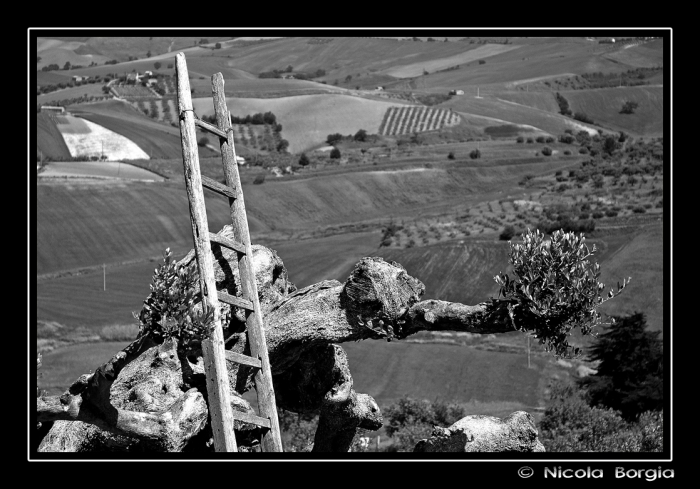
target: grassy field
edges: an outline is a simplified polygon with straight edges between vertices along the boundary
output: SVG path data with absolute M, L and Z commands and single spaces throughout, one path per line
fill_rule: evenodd
M 74 177 L 78 176 L 87 177 L 118 178 L 137 180 L 164 181 L 164 178 L 152 172 L 121 162 L 111 162 L 107 161 L 93 162 L 76 161 L 74 162 L 53 162 L 46 166 L 41 174 L 41 178 L 54 177 Z
M 597 129 L 593 126 L 584 124 L 556 113 L 500 100 L 494 97 L 486 96 L 479 98 L 466 95 L 455 97 L 440 105 L 441 108 L 450 108 L 458 112 L 495 118 L 501 121 L 532 126 L 539 130 L 555 136 L 563 134 L 566 129 L 571 129 L 575 131 L 585 130 L 596 133 Z
M 186 191 L 180 184 L 131 182 L 127 184 L 117 181 L 72 180 L 66 183 L 55 183 L 38 180 L 36 189 L 37 221 L 36 273 L 41 274 L 133 259 L 159 256 L 167 246 L 174 248 L 191 246 L 191 228 Z M 211 226 L 220 229 L 229 219 L 228 207 L 223 200 L 207 196 L 207 205 Z
M 522 105 L 535 108 L 541 110 L 558 114 L 560 109 L 556 101 L 555 94 L 554 92 L 534 92 L 512 91 L 505 91 L 492 94 L 495 98 L 512 102 Z
M 53 119 L 47 113 L 37 113 L 36 117 L 37 137 L 37 150 L 41 152 L 44 159 L 65 158 L 69 158 L 71 155 L 63 137 L 57 127 Z
M 413 63 L 405 65 L 399 65 L 385 71 L 385 74 L 398 78 L 414 77 L 422 75 L 424 71 L 432 72 L 486 58 L 505 52 L 520 48 L 522 46 L 513 45 L 489 44 L 474 48 L 470 45 L 465 44 L 466 51 L 452 56 Z
M 664 87 L 640 87 L 630 87 L 567 91 L 560 93 L 569 101 L 572 111 L 584 113 L 597 123 L 615 130 L 621 130 L 631 134 L 652 137 L 659 137 L 664 135 Z M 633 114 L 620 114 L 623 104 L 628 101 L 639 103 Z
M 142 148 L 129 138 L 95 122 L 65 115 L 62 119 L 68 123 L 57 125 L 63 136 L 70 152 L 73 157 L 85 156 L 90 157 L 100 157 L 104 155 L 107 159 L 112 161 L 136 159 L 148 159 L 149 155 Z M 132 136 L 138 136 L 139 132 L 131 131 L 129 125 L 115 124 L 122 132 Z M 148 140 L 142 135 L 136 138 L 139 142 Z M 108 119 L 97 116 L 96 121 L 103 122 Z
M 338 133 L 345 135 L 354 133 L 363 128 L 370 134 L 377 133 L 387 107 L 399 105 L 391 103 L 347 96 L 326 94 L 327 95 L 304 95 L 289 97 L 265 99 L 241 98 L 227 98 L 227 104 L 231 113 L 238 116 L 260 112 L 272 111 L 283 126 L 282 137 L 290 142 L 289 151 L 293 153 L 304 151 L 323 143 L 329 134 Z M 200 117 L 213 114 L 213 102 L 211 98 L 193 99 L 194 109 Z

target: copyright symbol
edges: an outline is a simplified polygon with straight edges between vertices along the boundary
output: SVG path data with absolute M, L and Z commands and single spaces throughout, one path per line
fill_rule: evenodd
M 518 470 L 518 475 L 522 478 L 527 478 L 531 477 L 534 473 L 534 471 L 531 467 L 525 466 L 524 466 L 519 469 Z

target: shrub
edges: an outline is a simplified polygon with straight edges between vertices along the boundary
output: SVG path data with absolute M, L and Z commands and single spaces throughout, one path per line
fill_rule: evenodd
M 589 218 L 589 214 L 585 212 L 583 212 L 578 215 L 579 220 L 584 220 Z
M 550 144 L 554 142 L 556 140 L 553 137 L 549 136 L 547 137 L 546 137 L 545 141 L 546 143 L 550 143 Z
M 633 114 L 637 107 L 638 107 L 638 103 L 633 101 L 626 101 L 623 105 L 620 111 L 620 113 L 625 114 Z
M 255 184 L 259 184 L 257 185 L 264 183 L 265 179 L 265 174 L 258 174 L 255 178 L 253 182 Z
M 353 138 L 356 141 L 364 142 L 367 138 L 367 132 L 363 129 L 361 129 L 357 131 Z
M 559 136 L 559 141 L 563 143 L 570 144 L 571 144 L 576 141 L 575 137 L 569 134 L 563 134 Z
M 563 153 L 563 154 L 568 156 L 572 154 L 570 150 L 565 150 Z
M 586 123 L 593 124 L 594 122 L 591 118 L 584 113 L 580 112 L 576 112 L 578 113 L 574 113 L 573 118 L 582 122 Z
M 338 159 L 341 157 L 341 153 L 339 149 L 337 148 L 333 148 L 330 153 L 330 158 L 334 159 Z
M 454 160 L 455 159 L 455 155 L 454 152 L 450 151 L 448 154 L 447 158 L 451 160 Z
M 546 146 L 544 147 L 543 147 L 541 151 L 543 155 L 548 156 L 552 155 L 552 149 Z
M 486 62 L 485 60 L 481 59 L 479 60 L 479 64 L 485 64 Z
M 599 219 L 603 217 L 604 215 L 603 213 L 599 211 L 596 211 L 592 213 L 592 217 L 595 219 Z
M 519 136 L 516 138 L 516 142 L 518 143 L 522 143 L 524 142 L 524 138 L 523 136 Z
M 539 136 L 536 138 L 536 142 L 540 143 L 544 143 L 545 141 L 545 137 L 543 136 Z
M 326 142 L 330 145 L 334 145 L 339 142 L 343 140 L 343 136 L 342 135 L 338 133 L 333 133 L 335 134 L 329 134 L 327 137 Z
M 310 162 L 309 158 L 304 154 L 306 153 L 302 153 L 298 161 L 299 165 L 303 166 L 307 166 Z
M 545 235 L 537 231 L 533 232 L 528 229 L 523 235 L 523 244 L 510 242 L 509 260 L 513 267 L 514 278 L 505 273 L 499 273 L 494 279 L 500 287 L 497 301 L 502 297 L 514 328 L 523 331 L 532 330 L 546 351 L 552 351 L 558 356 L 580 353 L 580 349 L 570 345 L 567 340 L 573 328 L 578 327 L 583 335 L 588 335 L 601 321 L 597 308 L 620 293 L 626 285 L 628 280 L 619 285 L 616 294 L 611 290 L 604 300 L 600 295 L 605 286 L 597 281 L 600 268 L 598 264 L 589 262 L 588 258 L 595 253 L 595 248 L 591 251 L 585 244 L 585 237 L 567 232 L 555 231 L 547 242 Z
M 639 214 L 647 212 L 645 208 L 641 206 L 638 206 L 632 209 L 634 213 L 638 213 Z
M 532 137 L 528 137 L 526 141 L 529 145 L 530 144 L 534 143 L 534 139 Z
M 616 217 L 618 214 L 618 212 L 614 210 L 610 209 L 609 209 L 605 211 L 605 215 L 608 217 Z
M 481 153 L 479 149 L 473 149 L 469 154 L 470 158 L 473 159 L 477 159 L 481 157 Z
M 516 234 L 515 229 L 512 225 L 507 225 L 500 234 L 499 237 L 500 240 L 504 240 L 509 241 Z

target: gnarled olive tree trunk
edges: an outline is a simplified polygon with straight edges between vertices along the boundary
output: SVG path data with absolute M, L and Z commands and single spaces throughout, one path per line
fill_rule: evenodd
M 283 263 L 273 250 L 257 245 L 253 249 L 253 265 L 265 321 L 265 332 L 278 406 L 291 412 L 320 414 L 313 451 L 347 452 L 357 428 L 378 429 L 383 424 L 379 408 L 371 396 L 355 392 L 345 352 L 338 343 L 370 339 L 401 339 L 420 331 L 439 330 L 497 333 L 513 330 L 505 308 L 490 302 L 472 306 L 435 300 L 420 301 L 425 285 L 405 272 L 401 265 L 378 258 L 364 258 L 357 264 L 346 282 L 326 281 L 298 290 L 288 279 Z M 37 422 L 55 422 L 39 447 L 39 451 L 188 451 L 211 450 L 202 350 L 172 338 L 165 341 L 143 334 L 93 374 L 81 376 L 63 395 L 37 399 Z M 227 249 L 214 248 L 217 288 L 235 296 L 240 284 L 235 253 Z M 234 410 L 253 411 L 241 395 L 253 386 L 251 368 L 229 361 L 228 370 Z M 241 310 L 224 305 L 224 316 L 229 318 L 224 337 L 232 337 L 225 347 L 232 352 L 249 353 Z M 255 443 L 258 427 L 236 421 L 238 446 L 245 449 Z M 191 251 L 181 262 L 196 275 L 198 269 Z M 231 228 L 227 226 L 219 234 L 233 239 Z

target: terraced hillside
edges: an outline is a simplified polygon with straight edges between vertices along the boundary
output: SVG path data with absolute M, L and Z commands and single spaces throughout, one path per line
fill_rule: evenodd
M 459 115 L 449 110 L 418 106 L 406 106 L 402 107 L 391 107 L 386 110 L 384 117 L 378 131 L 379 134 L 386 135 L 397 135 L 436 130 L 446 126 L 453 126 L 459 123 L 460 119 Z

